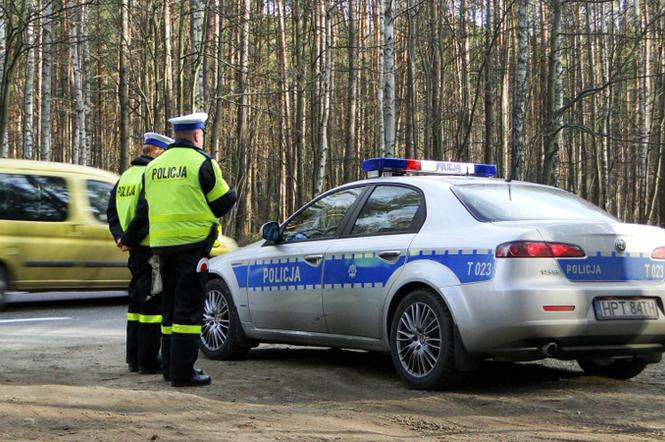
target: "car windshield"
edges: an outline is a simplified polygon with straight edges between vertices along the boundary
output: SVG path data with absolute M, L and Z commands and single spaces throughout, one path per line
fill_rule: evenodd
M 554 188 L 506 183 L 456 185 L 452 187 L 454 193 L 475 218 L 485 222 L 534 220 L 572 220 L 609 221 L 616 221 L 616 219 L 601 209 L 571 193 Z

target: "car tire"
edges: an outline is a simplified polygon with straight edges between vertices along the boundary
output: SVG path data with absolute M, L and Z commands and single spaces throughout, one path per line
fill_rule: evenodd
M 429 288 L 419 288 L 409 293 L 400 303 L 391 321 L 390 336 L 391 357 L 397 372 L 411 389 L 449 389 L 460 385 L 463 379 L 462 373 L 455 369 L 454 353 L 454 322 L 450 312 L 439 294 Z
M 224 360 L 235 359 L 243 356 L 252 348 L 239 345 L 238 340 L 240 321 L 231 294 L 226 284 L 220 279 L 209 280 L 206 285 L 205 290 L 203 318 L 203 324 L 200 342 L 200 349 L 210 359 Z
M 8 280 L 7 273 L 4 267 L 0 264 L 0 311 L 3 310 L 6 306 L 7 301 L 6 297 L 6 293 L 8 289 Z
M 607 377 L 616 379 L 625 380 L 635 377 L 643 371 L 648 364 L 648 361 L 638 358 L 632 359 L 618 359 L 605 361 L 601 360 L 587 359 L 578 359 L 577 362 L 584 372 L 588 374 Z

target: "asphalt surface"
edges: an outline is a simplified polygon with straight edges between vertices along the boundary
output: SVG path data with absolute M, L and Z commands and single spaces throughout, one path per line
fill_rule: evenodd
M 88 341 L 92 338 L 97 341 L 102 340 L 124 341 L 127 305 L 127 293 L 122 291 L 110 291 L 106 292 L 56 292 L 34 293 L 8 293 L 8 303 L 0 314 L 0 342 L 38 342 L 42 345 L 58 342 L 62 339 Z

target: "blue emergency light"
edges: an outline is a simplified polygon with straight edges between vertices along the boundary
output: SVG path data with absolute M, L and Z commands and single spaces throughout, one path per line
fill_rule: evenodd
M 457 162 L 407 159 L 399 158 L 385 158 L 383 157 L 364 160 L 362 166 L 363 172 L 368 173 L 368 177 L 377 177 L 387 173 L 391 174 L 395 173 L 399 174 L 409 172 L 416 173 L 473 176 L 478 176 L 487 177 L 496 176 L 497 172 L 497 166 L 489 164 L 467 163 Z

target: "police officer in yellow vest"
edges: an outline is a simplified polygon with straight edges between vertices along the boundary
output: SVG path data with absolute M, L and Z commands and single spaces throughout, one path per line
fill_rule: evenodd
M 126 359 L 130 372 L 139 372 L 143 374 L 149 374 L 161 372 L 158 360 L 161 334 L 161 296 L 151 294 L 152 271 L 149 261 L 151 255 L 147 225 L 138 235 L 139 243 L 129 251 L 128 266 L 132 276 L 128 292 L 129 296 L 129 303 L 127 320 Z M 120 241 L 122 235 L 127 229 L 134 216 L 139 198 L 143 189 L 143 174 L 148 163 L 158 156 L 173 142 L 172 138 L 148 131 L 144 136 L 144 143 L 142 154 L 131 162 L 131 167 L 124 172 L 111 192 L 107 212 L 110 230 L 118 245 L 124 251 L 129 250 Z
M 144 175 L 146 204 L 139 203 L 136 218 L 122 239 L 122 243 L 129 244 L 136 240 L 135 234 L 148 217 L 150 234 L 150 246 L 160 258 L 164 303 L 162 329 L 162 350 L 165 380 L 170 380 L 172 386 L 197 386 L 210 384 L 211 378 L 193 367 L 197 357 L 202 324 L 204 289 L 208 277 L 207 257 L 218 234 L 218 219 L 229 211 L 236 201 L 236 194 L 223 179 L 219 163 L 202 150 L 205 124 L 207 113 L 196 113 L 170 119 L 176 137 L 175 141 L 162 156 L 149 164 Z

